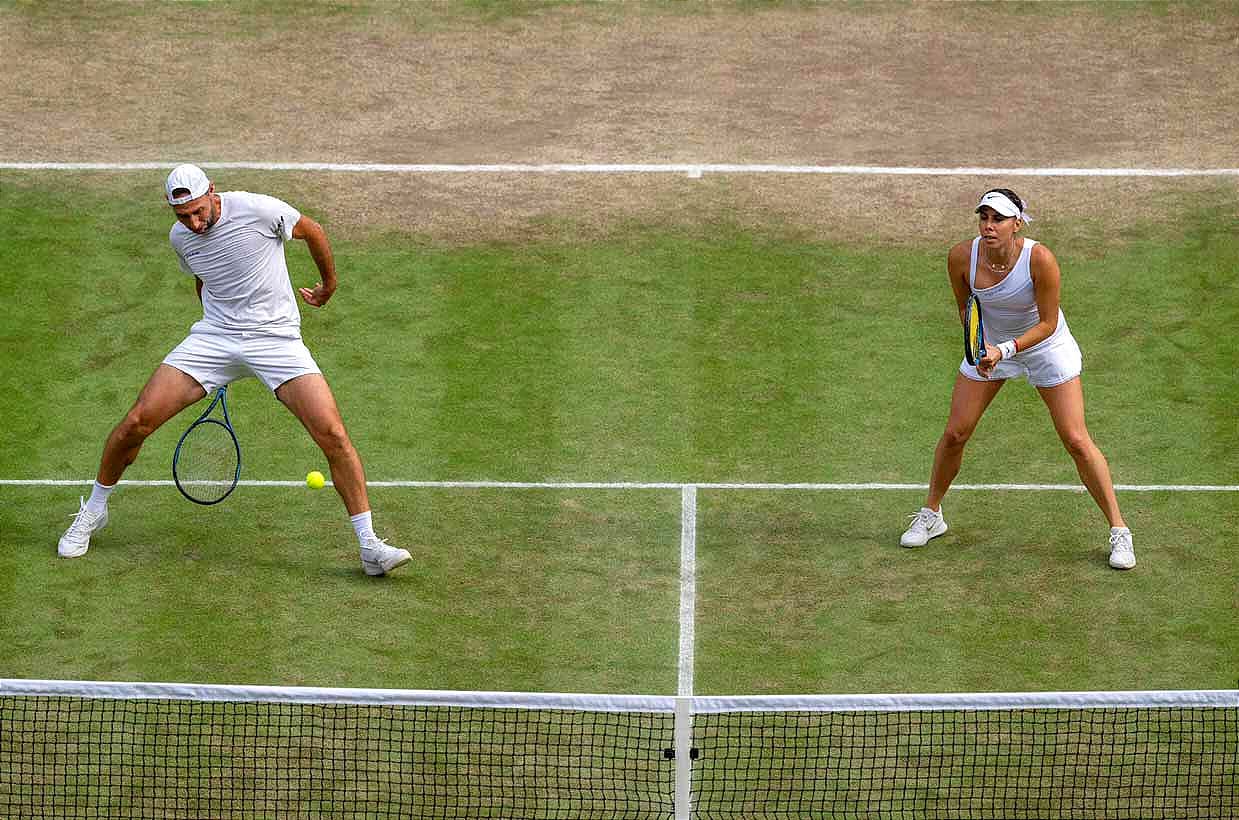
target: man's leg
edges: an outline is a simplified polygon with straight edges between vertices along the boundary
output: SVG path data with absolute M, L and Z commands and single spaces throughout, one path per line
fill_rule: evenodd
M 351 517 L 370 510 L 363 464 L 350 439 L 329 386 L 322 375 L 315 373 L 296 377 L 279 386 L 275 392 L 276 396 L 298 418 L 327 458 L 333 483 Z
M 125 469 L 135 461 L 147 437 L 182 410 L 205 397 L 205 390 L 193 377 L 169 365 L 161 364 L 152 375 L 142 390 L 137 400 L 125 417 L 114 429 L 107 440 L 96 480 L 102 485 L 114 485 L 121 477 Z
M 106 442 L 90 500 L 83 499 L 72 524 L 59 541 L 57 554 L 68 558 L 79 557 L 88 551 L 91 534 L 107 523 L 107 499 L 126 469 L 137 457 L 146 438 L 176 414 L 205 395 L 205 389 L 189 375 L 166 364 L 161 364 L 152 375 L 124 419 L 113 429 Z
M 392 547 L 377 537 L 372 528 L 370 508 L 363 465 L 350 439 L 329 386 L 322 374 L 312 373 L 293 378 L 279 386 L 275 392 L 276 396 L 298 418 L 327 458 L 334 486 L 343 501 L 360 543 L 363 568 L 369 575 L 381 575 L 410 561 L 412 556 L 405 550 Z

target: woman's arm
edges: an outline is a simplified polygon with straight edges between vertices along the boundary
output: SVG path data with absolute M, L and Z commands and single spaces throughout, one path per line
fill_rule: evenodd
M 1030 261 L 1030 272 L 1034 285 L 1034 292 L 1040 321 L 1016 339 L 1017 350 L 1024 350 L 1033 346 L 1050 337 L 1056 329 L 1060 310 L 1060 290 L 1061 274 L 1059 266 L 1052 252 L 1042 244 L 1037 244 L 1032 250 Z
M 971 292 L 969 282 L 969 272 L 971 257 L 971 241 L 964 241 L 953 247 L 948 254 L 948 271 L 950 282 L 957 305 L 957 309 L 961 324 L 963 324 L 965 304 Z

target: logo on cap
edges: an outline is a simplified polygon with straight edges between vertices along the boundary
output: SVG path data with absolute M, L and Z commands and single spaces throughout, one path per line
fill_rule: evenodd
M 999 214 L 1006 217 L 1017 217 L 1024 222 L 1031 222 L 1032 218 L 1023 208 L 1006 195 L 999 191 L 994 190 L 986 193 L 981 199 L 975 210 L 978 214 L 983 207 L 989 207 Z

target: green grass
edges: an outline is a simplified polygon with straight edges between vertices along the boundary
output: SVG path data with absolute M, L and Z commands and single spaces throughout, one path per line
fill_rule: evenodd
M 360 573 L 353 536 L 339 514 L 335 497 L 306 490 L 242 488 L 221 508 L 193 508 L 165 488 L 131 488 L 115 496 L 109 526 L 94 536 L 89 560 L 57 562 L 48 547 L 47 489 L 5 487 L 6 531 L 21 549 L 3 551 L 0 606 L 23 615 L 5 622 L 5 677 L 176 681 L 359 687 L 644 693 L 675 688 L 679 497 L 656 493 L 373 490 L 380 528 L 386 524 L 416 556 L 415 568 L 378 581 Z
M 960 340 L 941 266 L 944 249 L 848 247 L 735 230 L 721 220 L 715 231 L 683 236 L 641 226 L 599 242 L 436 248 L 399 236 L 335 242 L 343 286 L 327 310 L 304 310 L 303 332 L 336 393 L 372 480 L 924 482 L 945 415 Z M 379 583 L 360 577 L 343 509 L 330 491 L 246 488 L 219 509 L 196 510 L 167 488 L 122 488 L 112 502 L 112 521 L 83 561 L 57 561 L 52 550 L 81 489 L 0 486 L 1 587 L 10 617 L 0 629 L 0 666 L 8 676 L 671 693 L 676 687 L 679 503 L 676 492 L 375 490 L 379 532 L 417 554 L 411 570 Z M 1239 623 L 1227 537 L 1239 527 L 1235 494 L 1123 494 L 1141 564 L 1132 574 L 1104 567 L 1104 524 L 1086 495 L 957 493 L 947 498 L 951 534 L 918 553 L 893 546 L 918 494 L 701 493 L 697 676 L 702 693 L 1224 687 L 1239 677 Z M 141 181 L 119 175 L 40 183 L 31 175 L 7 175 L 0 190 L 0 305 L 0 408 L 9 429 L 0 443 L 0 478 L 89 480 L 104 439 L 156 364 L 200 314 L 190 280 L 178 272 L 166 240 L 167 212 L 139 197 L 115 194 Z M 1064 309 L 1083 348 L 1090 426 L 1119 483 L 1234 483 L 1239 471 L 1237 353 L 1220 335 L 1239 318 L 1236 222 L 1203 199 L 1172 225 L 1148 229 L 1093 256 L 1078 237 L 1051 237 L 1065 270 Z M 974 437 L 959 482 L 1078 482 L 1036 392 L 1017 382 L 1004 389 Z M 246 456 L 244 478 L 290 480 L 326 465 L 298 424 L 255 380 L 238 383 L 230 404 Z M 182 418 L 152 436 L 128 479 L 165 479 Z M 297 244 L 288 253 L 297 284 L 314 281 L 309 255 Z M 391 619 L 399 637 L 370 626 Z
M 1120 499 L 1137 538 L 1138 568 L 1121 574 L 1107 568 L 1106 523 L 1086 494 L 957 491 L 943 506 L 951 530 L 918 551 L 895 548 L 902 522 L 895 512 L 919 506 L 918 493 L 701 492 L 698 516 L 698 693 L 934 692 L 1236 688 L 1239 571 L 1231 559 L 1228 534 L 1238 521 L 1233 494 L 1124 493 Z
M 437 248 L 403 235 L 335 241 L 343 286 L 327 310 L 303 312 L 304 335 L 333 386 L 372 480 L 767 482 L 924 482 L 945 415 L 960 340 L 937 248 L 846 247 L 718 225 L 686 236 L 638 224 L 598 241 Z M 84 486 L 0 486 L 0 677 L 445 689 L 674 694 L 677 688 L 680 504 L 677 490 L 374 488 L 378 531 L 414 553 L 414 564 L 383 580 L 363 576 L 342 507 L 331 490 L 243 487 L 219 508 L 196 508 L 167 487 L 121 487 L 86 558 L 62 562 L 52 551 Z M 700 694 L 1201 688 L 1239 687 L 1239 577 L 1229 536 L 1239 528 L 1236 493 L 1121 493 L 1141 564 L 1129 574 L 1105 566 L 1105 523 L 1085 494 L 956 491 L 945 502 L 951 532 L 918 551 L 895 546 L 920 493 L 702 490 L 697 510 L 695 691 Z M 437 710 L 415 716 L 416 741 L 394 741 L 381 707 L 311 708 L 253 725 L 252 708 L 135 704 L 119 741 L 100 728 L 91 708 L 72 708 L 0 743 L 25 769 L 0 787 L 6 805 L 49 808 L 237 816 L 404 811 L 580 816 L 582 794 L 651 801 L 650 814 L 670 813 L 669 715 L 640 717 L 645 739 L 630 754 L 592 736 L 591 716 L 528 713 L 540 742 L 565 736 L 598 752 L 585 764 L 564 752 L 491 743 L 492 716 Z M 167 245 L 167 211 L 149 202 L 141 180 L 119 174 L 50 185 L 17 173 L 0 177 L 0 346 L 1 479 L 90 479 L 105 435 L 200 310 Z M 1239 470 L 1235 349 L 1218 336 L 1239 319 L 1237 223 L 1204 197 L 1173 223 L 1135 227 L 1097 254 L 1090 233 L 1047 237 L 1065 265 L 1065 309 L 1085 354 L 1090 426 L 1120 483 L 1234 483 Z M 944 758 L 903 749 L 864 800 L 978 816 L 1024 811 L 1037 799 L 990 779 L 991 749 L 1026 746 L 1018 732 L 981 727 L 981 757 L 952 757 L 957 774 L 924 779 Z M 1019 382 L 1004 388 L 973 440 L 959 482 L 1077 482 L 1034 390 Z M 236 385 L 229 401 L 245 454 L 244 478 L 291 480 L 326 465 L 302 429 L 258 382 Z M 757 795 L 724 775 L 720 793 L 698 795 L 702 811 L 808 803 L 807 815 L 857 803 L 859 786 L 827 760 L 771 777 Z M 748 740 L 725 739 L 703 718 L 695 742 L 706 754 L 694 767 L 699 787 L 728 755 L 762 755 L 817 732 L 810 718 L 755 715 Z M 152 436 L 128 479 L 165 479 L 182 418 Z M 1089 785 L 1103 763 L 1068 760 L 1064 783 Z M 288 254 L 297 285 L 315 280 L 304 247 Z M 1213 778 L 1233 781 L 1221 743 L 1209 747 Z M 285 769 L 299 776 L 269 800 L 257 790 Z M 1168 771 L 1158 749 L 1146 748 L 1152 778 Z M 648 776 L 660 781 L 655 796 L 631 791 Z M 1102 807 L 1124 813 L 1145 791 Z M 892 732 L 907 745 L 917 733 L 904 721 Z M 169 767 L 167 748 L 195 750 Z M 340 768 L 373 752 L 380 762 Z M 105 739 L 122 753 L 97 755 Z

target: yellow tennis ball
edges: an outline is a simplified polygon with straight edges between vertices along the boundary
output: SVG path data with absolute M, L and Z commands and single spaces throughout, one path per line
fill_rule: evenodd
M 306 477 L 306 482 L 307 486 L 313 489 L 320 489 L 324 487 L 325 483 L 325 479 L 322 472 L 316 470 L 308 473 Z

